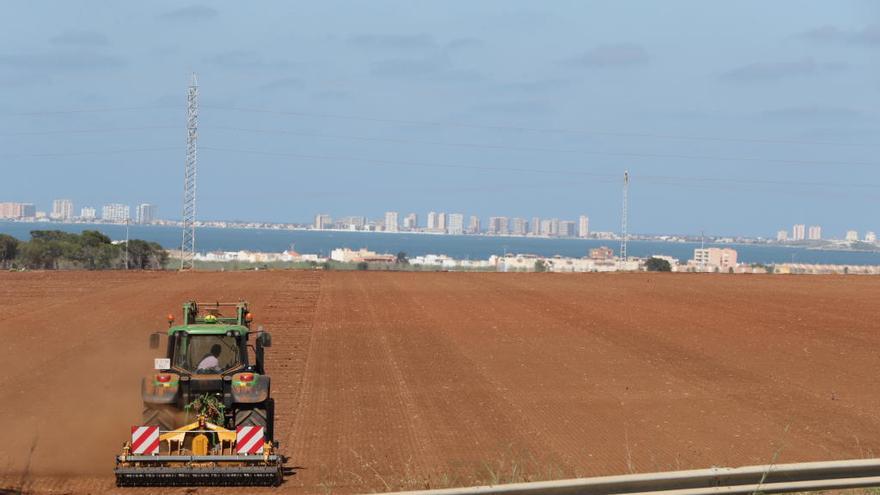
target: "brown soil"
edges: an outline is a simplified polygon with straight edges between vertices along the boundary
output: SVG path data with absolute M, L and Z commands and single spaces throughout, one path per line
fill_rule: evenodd
M 319 272 L 296 271 L 232 273 L 0 273 L 0 360 L 4 365 L 0 420 L 0 486 L 36 492 L 91 493 L 113 491 L 113 457 L 140 416 L 139 379 L 152 365 L 147 334 L 164 328 L 164 316 L 187 299 L 250 300 L 258 323 L 274 333 L 269 358 L 276 402 L 278 440 L 297 472 L 278 490 L 300 493 L 342 493 L 735 465 L 868 457 L 880 453 L 880 389 L 876 308 L 880 295 L 880 278 L 862 277 L 647 274 L 522 274 Z

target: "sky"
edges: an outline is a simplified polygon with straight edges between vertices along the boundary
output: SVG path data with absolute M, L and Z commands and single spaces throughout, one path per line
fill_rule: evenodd
M 72 198 L 76 209 L 113 202 L 158 204 L 161 218 L 179 219 L 182 208 L 187 86 L 196 72 L 199 89 L 197 217 L 203 219 L 310 222 L 315 214 L 382 216 L 384 211 L 416 212 L 423 224 L 428 211 L 529 218 L 590 216 L 592 230 L 619 230 L 624 170 L 630 171 L 630 232 L 769 236 L 794 224 L 822 225 L 826 235 L 841 236 L 848 229 L 880 231 L 880 139 L 880 3 L 873 1 L 560 1 L 180 2 L 48 1 L 6 2 L 0 34 L 0 201 L 32 202 L 47 211 L 55 198 Z

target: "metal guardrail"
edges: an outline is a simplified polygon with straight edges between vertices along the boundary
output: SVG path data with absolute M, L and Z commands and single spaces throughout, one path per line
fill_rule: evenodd
M 401 492 L 393 492 L 399 495 L 618 495 L 698 495 L 772 493 L 798 492 L 880 486 L 880 459 L 853 460 L 750 466 L 731 468 L 719 468 L 560 480 L 538 482 Z

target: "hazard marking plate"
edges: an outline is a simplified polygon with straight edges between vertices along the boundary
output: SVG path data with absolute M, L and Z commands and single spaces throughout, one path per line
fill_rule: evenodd
M 131 430 L 132 434 L 131 445 L 131 450 L 132 454 L 141 455 L 157 455 L 159 452 L 159 427 L 155 426 L 132 426 Z
M 154 358 L 154 370 L 166 370 L 171 368 L 170 358 Z
M 262 454 L 265 440 L 264 431 L 264 427 L 256 426 L 240 426 L 236 428 L 236 452 L 239 454 Z

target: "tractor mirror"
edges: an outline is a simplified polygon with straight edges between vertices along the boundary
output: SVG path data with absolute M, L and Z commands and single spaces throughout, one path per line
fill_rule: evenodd
M 149 341 L 149 345 L 151 349 L 157 349 L 159 346 L 159 335 L 156 333 L 154 333 L 150 335 Z
M 267 332 L 264 332 L 260 334 L 259 338 L 259 342 L 262 347 L 271 347 L 271 334 Z

